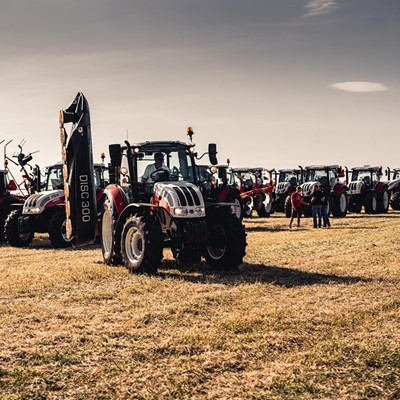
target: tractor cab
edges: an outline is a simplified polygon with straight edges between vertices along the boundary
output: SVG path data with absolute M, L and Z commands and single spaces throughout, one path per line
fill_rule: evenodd
M 277 183 L 275 187 L 275 193 L 274 210 L 280 212 L 285 212 L 286 216 L 290 218 L 291 212 L 291 194 L 295 191 L 297 186 L 303 183 L 303 169 L 282 169 L 277 172 L 275 171 Z

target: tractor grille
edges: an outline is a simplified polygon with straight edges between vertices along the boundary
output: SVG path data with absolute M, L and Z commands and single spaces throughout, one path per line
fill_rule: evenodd
M 284 193 L 286 191 L 288 184 L 287 182 L 280 182 L 282 183 L 278 183 L 276 187 L 276 192 L 279 193 Z
M 183 206 L 194 206 L 194 205 L 198 206 L 202 205 L 199 197 L 195 191 L 192 187 L 178 186 L 174 186 L 173 188 L 178 196 L 180 204 L 178 205 Z

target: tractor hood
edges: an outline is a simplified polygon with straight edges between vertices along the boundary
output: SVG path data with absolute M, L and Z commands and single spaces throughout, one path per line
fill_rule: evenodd
M 52 191 L 47 191 L 34 194 L 28 197 L 23 206 L 23 215 L 37 215 L 43 213 L 46 208 L 57 206 L 63 206 L 65 201 L 64 190 L 54 190 Z
M 314 188 L 316 184 L 320 184 L 319 183 L 318 181 L 312 181 L 304 183 L 301 186 L 302 190 L 302 194 L 303 196 L 307 196 L 311 195 L 314 191 Z
M 185 182 L 159 182 L 154 184 L 154 202 L 168 211 L 176 218 L 197 218 L 205 216 L 205 204 L 201 193 L 198 187 L 191 183 Z
M 281 182 L 276 185 L 276 193 L 278 194 L 282 194 L 286 192 L 290 186 L 291 186 L 289 182 Z
M 348 186 L 349 187 L 348 194 L 352 195 L 355 194 L 360 194 L 364 185 L 364 182 L 360 181 L 352 181 L 354 182 L 350 182 Z

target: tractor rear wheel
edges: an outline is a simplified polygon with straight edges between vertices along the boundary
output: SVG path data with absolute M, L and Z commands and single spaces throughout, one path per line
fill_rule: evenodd
M 111 265 L 117 265 L 121 264 L 122 260 L 120 249 L 120 244 L 117 244 L 115 240 L 115 227 L 117 218 L 114 212 L 112 201 L 107 197 L 104 202 L 103 205 L 101 217 L 101 238 L 102 250 L 103 258 L 106 264 Z
M 400 191 L 398 191 L 393 194 L 390 201 L 391 208 L 394 210 L 400 210 Z
M 356 200 L 350 203 L 349 204 L 349 212 L 356 213 L 361 213 L 362 207 L 362 205 L 360 201 Z
M 389 193 L 385 188 L 379 196 L 378 207 L 380 213 L 386 213 L 388 212 L 389 204 Z
M 66 217 L 64 213 L 60 212 L 55 212 L 51 217 L 49 221 L 48 227 L 48 231 L 49 237 L 51 243 L 54 248 L 64 248 L 71 247 L 74 241 L 74 236 L 68 239 L 66 233 Z
M 291 216 L 292 211 L 291 196 L 287 196 L 285 199 L 284 204 L 284 211 L 287 218 L 290 218 Z
M 211 268 L 222 270 L 234 270 L 238 268 L 243 261 L 245 254 L 246 244 L 246 235 L 243 224 L 239 220 L 223 210 L 218 211 L 211 213 L 207 221 L 207 242 L 204 251 L 204 257 Z
M 367 192 L 365 196 L 365 212 L 368 214 L 373 214 L 377 213 L 378 207 L 378 199 L 376 193 L 371 192 Z
M 4 230 L 6 239 L 9 245 L 16 247 L 28 247 L 31 243 L 33 239 L 34 234 L 32 232 L 26 233 L 19 233 L 18 219 L 22 214 L 22 210 L 13 210 L 8 216 L 5 222 L 5 226 Z
M 334 196 L 333 198 L 332 211 L 332 215 L 335 217 L 345 217 L 347 213 L 348 209 L 348 197 L 346 192 L 342 192 L 339 196 Z
M 131 215 L 126 221 L 122 229 L 121 242 L 121 251 L 123 263 L 128 270 L 132 272 L 136 272 L 155 273 L 160 265 L 163 255 L 163 239 L 161 227 L 159 223 L 154 216 L 146 215 Z M 232 216 L 236 221 L 238 220 Z

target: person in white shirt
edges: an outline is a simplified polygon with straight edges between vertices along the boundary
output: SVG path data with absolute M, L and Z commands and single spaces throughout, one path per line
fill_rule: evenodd
M 164 154 L 160 152 L 156 152 L 154 156 L 155 163 L 147 165 L 143 175 L 142 178 L 142 182 L 145 183 L 154 183 L 156 179 L 157 174 L 154 172 L 159 171 L 165 171 L 169 172 L 169 171 L 168 167 L 164 164 Z

